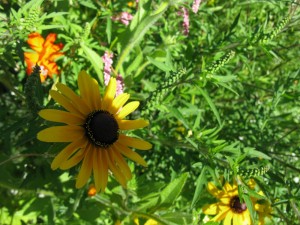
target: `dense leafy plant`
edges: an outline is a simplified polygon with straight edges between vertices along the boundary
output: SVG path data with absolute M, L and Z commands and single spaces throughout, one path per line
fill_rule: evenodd
M 238 197 L 227 206 L 235 213 L 246 210 L 254 224 L 263 221 L 267 224 L 300 224 L 299 173 L 300 169 L 299 134 L 300 111 L 299 58 L 300 25 L 299 0 L 279 1 L 232 0 L 228 1 L 210 0 L 202 1 L 198 12 L 193 6 L 194 1 L 145 0 L 133 1 L 71 0 L 67 1 L 51 0 L 14 0 L 1 2 L 0 13 L 0 178 L 0 224 L 180 224 L 220 224 L 211 220 L 207 208 L 226 195 L 226 191 L 216 198 L 217 189 L 212 190 L 211 181 L 220 191 L 226 183 L 237 184 Z M 145 168 L 128 161 L 133 177 L 124 188 L 110 175 L 105 192 L 95 194 L 89 184 L 80 189 L 75 189 L 75 182 L 80 166 L 66 171 L 50 169 L 52 160 L 66 144 L 45 143 L 37 140 L 37 133 L 53 123 L 44 121 L 37 113 L 42 109 L 54 109 L 58 107 L 48 94 L 50 90 L 55 90 L 58 82 L 65 84 L 78 93 L 77 79 L 80 71 L 85 70 L 98 81 L 100 93 L 104 94 L 106 69 L 115 77 L 122 76 L 124 84 L 124 92 L 131 94 L 131 99 L 140 101 L 141 105 L 129 119 L 142 117 L 151 123 L 147 128 L 132 131 L 129 135 L 141 137 L 154 145 L 151 150 L 139 152 L 149 165 Z M 63 48 L 59 49 L 40 41 L 41 48 L 64 53 L 56 58 L 38 53 L 49 60 L 45 65 L 40 60 L 32 74 L 26 74 L 25 52 L 36 52 L 29 39 L 31 33 L 39 33 L 46 40 L 48 35 L 54 32 L 57 46 L 62 42 Z M 41 84 L 39 74 L 47 73 L 47 65 L 58 65 L 59 73 L 49 75 Z M 111 54 L 112 65 L 108 67 L 102 57 L 106 52 Z M 271 211 L 260 212 L 259 205 L 268 205 Z M 255 180 L 255 186 L 248 185 Z

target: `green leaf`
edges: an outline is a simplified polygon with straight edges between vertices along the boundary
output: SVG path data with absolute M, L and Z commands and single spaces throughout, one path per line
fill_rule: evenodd
M 136 55 L 134 59 L 131 63 L 127 68 L 125 74 L 127 75 L 133 72 L 134 71 L 136 71 L 142 62 L 143 60 L 143 52 L 140 47 L 141 46 L 138 46 L 134 49 L 136 50 L 135 55 Z
M 54 25 L 43 25 L 39 26 L 39 29 L 44 30 L 56 29 L 60 28 L 64 28 L 67 26 L 56 24 L 52 24 Z
M 231 33 L 238 23 L 240 17 L 241 11 L 239 13 L 235 18 L 235 19 L 230 28 L 230 33 Z
M 201 94 L 205 99 L 206 101 L 209 105 L 214 114 L 215 115 L 218 122 L 221 127 L 222 122 L 221 124 L 221 121 L 220 116 L 218 111 L 215 106 L 215 105 L 209 96 L 206 90 L 203 89 L 199 87 L 198 88 Z
M 232 75 L 222 76 L 217 75 L 213 75 L 213 79 L 215 79 L 218 83 L 216 84 L 219 84 L 219 82 L 223 82 L 223 83 L 232 81 L 236 79 L 236 76 Z
M 245 153 L 249 154 L 248 155 L 248 156 L 253 157 L 261 158 L 269 160 L 272 158 L 267 155 L 259 151 L 254 149 L 255 148 L 248 147 L 244 149 Z
M 188 173 L 183 173 L 180 177 L 175 179 L 161 192 L 160 196 L 161 200 L 161 204 L 159 205 L 163 206 L 168 207 L 172 205 L 172 204 L 176 199 L 182 190 L 183 187 L 187 179 L 188 175 Z
M 163 14 L 167 9 L 169 5 L 169 1 L 164 0 L 151 15 L 145 16 L 145 18 L 141 19 L 139 23 L 135 26 L 137 27 L 130 26 L 124 34 L 123 36 L 124 42 L 126 45 L 123 49 L 116 66 L 116 72 L 118 72 L 123 63 L 127 56 L 134 47 L 139 43 L 146 33 L 152 26 Z M 133 18 L 134 22 L 135 24 L 138 16 L 140 20 L 140 16 L 138 12 L 134 19 Z
M 191 214 L 180 212 L 173 212 L 171 213 L 167 213 L 162 215 L 162 216 L 160 217 L 169 222 L 168 224 L 188 225 L 192 224 L 193 219 Z
M 80 4 L 88 8 L 97 10 L 97 8 L 92 1 L 88 0 L 89 1 L 85 0 L 79 0 L 79 4 Z
M 176 118 L 187 128 L 189 128 L 188 122 L 187 124 L 185 117 L 182 114 L 177 108 L 169 107 L 168 108 L 168 109 L 171 115 L 172 115 Z
M 249 210 L 252 222 L 253 221 L 254 221 L 255 214 L 255 210 L 254 209 L 253 204 L 249 195 L 247 194 L 243 194 L 243 199 L 245 202 L 248 210 Z
M 153 193 L 152 197 L 151 198 L 143 199 L 138 203 L 139 207 L 135 210 L 139 212 L 151 211 L 155 211 L 160 208 L 167 208 L 171 206 L 172 204 L 176 199 L 182 190 L 188 176 L 188 173 L 183 173 L 181 176 L 175 179 L 170 183 L 159 193 Z
M 107 17 L 106 31 L 108 43 L 111 43 L 112 27 L 112 21 L 110 16 Z
M 102 84 L 104 83 L 104 79 L 102 71 L 103 71 L 103 62 L 100 56 L 93 50 L 87 46 L 82 42 L 81 44 L 81 48 L 82 48 L 87 58 L 91 63 L 93 67 L 97 74 L 98 78 Z
M 199 199 L 200 195 L 202 192 L 203 187 L 206 183 L 206 177 L 205 175 L 207 166 L 204 166 L 202 169 L 202 170 L 196 182 L 196 188 L 193 198 L 191 206 L 191 208 L 194 208 L 195 205 Z
M 163 62 L 158 61 L 148 56 L 147 57 L 148 61 L 150 62 L 161 70 L 166 71 L 164 72 L 168 72 L 172 70 L 172 68 L 168 65 Z

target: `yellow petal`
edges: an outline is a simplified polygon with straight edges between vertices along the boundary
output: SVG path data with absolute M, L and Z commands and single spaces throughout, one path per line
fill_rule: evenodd
M 65 161 L 80 148 L 85 146 L 87 142 L 87 140 L 86 138 L 83 138 L 76 140 L 68 145 L 62 150 L 60 152 L 54 159 L 52 162 L 51 167 L 54 170 L 60 167 L 60 164 L 64 161 Z
M 77 108 L 82 114 L 87 115 L 92 111 L 93 111 L 93 108 L 89 107 L 85 101 L 73 92 L 70 88 L 63 84 L 59 83 L 56 86 L 59 91 L 71 101 L 73 105 L 78 105 L 78 108 Z
M 230 207 L 227 207 L 226 210 L 220 210 L 220 211 L 213 219 L 212 217 L 212 221 L 222 221 L 225 217 L 225 215 L 226 217 L 228 213 L 231 213 Z
M 115 144 L 116 149 L 120 152 L 120 153 L 133 161 L 134 161 L 141 165 L 145 167 L 147 167 L 147 163 L 146 162 L 140 155 L 133 151 L 129 148 L 128 147 L 121 144 L 117 142 Z
M 212 182 L 208 182 L 207 188 L 211 195 L 212 194 L 214 197 L 219 198 L 220 198 L 220 195 L 222 191 L 217 188 Z
M 223 223 L 225 224 L 223 225 L 231 225 L 232 217 L 233 217 L 233 213 L 229 212 L 228 211 L 227 215 L 226 215 Z M 239 223 L 235 225 L 241 224 Z
M 84 100 L 85 98 L 85 100 L 90 108 L 94 108 L 93 103 L 93 82 L 91 77 L 85 71 L 81 71 L 79 74 L 78 79 L 78 86 L 80 91 L 80 95 L 81 95 Z
M 249 211 L 250 210 L 248 210 L 244 211 L 243 213 L 241 213 L 239 218 L 240 220 L 240 224 L 246 225 L 250 225 L 252 224 L 251 221 L 251 217 Z
M 240 224 L 240 223 L 239 219 L 240 215 L 235 213 L 233 215 L 233 224 Z
M 95 109 L 96 110 L 101 108 L 101 101 L 102 103 L 101 96 L 99 90 L 98 82 L 94 79 L 92 77 L 91 84 L 92 95 L 91 98 L 91 104 L 93 105 L 93 109 Z
M 112 77 L 111 76 L 108 86 L 106 88 L 104 95 L 104 96 L 102 104 L 102 108 L 103 110 L 107 110 L 111 107 L 113 100 L 115 96 L 116 90 L 116 79 Z
M 114 115 L 115 114 L 119 111 L 122 106 L 127 102 L 130 96 L 130 95 L 126 93 L 123 93 L 119 95 L 113 100 L 111 108 L 109 110 L 110 113 Z
M 119 152 L 120 151 L 116 150 L 114 146 L 112 146 L 111 150 L 111 154 L 113 158 L 113 159 L 119 168 L 121 172 L 125 175 L 126 179 L 129 180 L 133 177 L 132 176 L 130 169 L 128 165 L 122 156 Z
M 108 165 L 110 170 L 111 170 L 114 175 L 114 176 L 119 183 L 124 187 L 126 187 L 126 179 L 125 177 L 117 166 L 116 167 L 114 160 L 113 162 L 113 157 L 111 153 L 111 149 L 107 151 L 108 161 Z
M 108 165 L 106 153 L 108 151 L 104 150 L 97 150 L 99 151 L 98 156 L 99 167 L 100 185 L 100 191 L 103 192 L 104 192 L 108 181 Z
M 134 101 L 132 102 L 131 102 L 125 105 L 117 115 L 116 113 L 116 118 L 119 120 L 123 119 L 125 117 L 137 109 L 139 105 L 139 102 L 138 101 Z
M 229 192 L 233 190 L 232 186 L 227 182 L 226 182 L 224 186 L 223 185 L 223 189 L 226 190 L 224 191 L 228 193 Z
M 90 88 L 88 80 L 90 79 L 90 75 L 87 74 L 86 71 L 81 71 L 78 76 L 78 86 L 80 93 L 81 97 L 85 99 L 89 98 L 90 96 Z
M 83 158 L 85 155 L 86 150 L 87 149 L 83 148 L 79 150 L 73 155 L 68 159 L 66 161 L 62 161 L 59 167 L 60 169 L 65 170 L 69 169 L 69 168 L 73 167 L 79 163 Z
M 223 204 L 228 205 L 229 205 L 232 198 L 232 196 L 227 195 L 223 195 L 225 196 L 220 197 L 220 200 Z M 239 194 L 237 192 L 237 194 L 235 196 Z
M 92 144 L 89 144 L 87 147 L 85 156 L 81 166 L 80 171 L 76 180 L 76 188 L 80 188 L 84 186 L 87 182 L 91 175 L 93 164 L 93 151 L 95 151 Z
M 141 139 L 138 139 L 133 137 L 129 137 L 123 134 L 120 134 L 119 137 L 119 141 L 124 145 L 135 148 L 141 150 L 148 150 L 152 148 L 152 144 L 151 144 L 148 142 Z
M 98 154 L 100 154 L 100 151 L 96 150 L 94 150 L 93 153 L 93 171 L 94 179 L 96 190 L 98 193 L 101 188 L 101 184 L 100 169 L 100 165 L 101 161 L 98 160 Z
M 211 215 L 216 215 L 219 211 L 219 203 L 215 203 L 213 204 L 212 204 L 204 206 L 202 210 L 204 214 Z
M 74 106 L 67 98 L 58 92 L 54 90 L 50 90 L 49 93 L 52 98 L 63 107 L 68 111 L 84 118 L 85 115 L 84 115 L 75 107 Z
M 152 219 L 148 219 L 144 225 L 157 225 L 160 224 L 156 221 Z
M 251 189 L 254 189 L 256 185 L 256 183 L 254 179 L 250 179 L 247 184 Z
M 85 120 L 77 114 L 73 114 L 69 112 L 53 109 L 44 109 L 39 112 L 39 116 L 49 121 L 65 123 L 67 124 L 74 125 L 84 124 Z
M 128 130 L 137 129 L 145 127 L 149 125 L 149 121 L 141 119 L 137 119 L 139 120 L 122 120 L 118 121 L 119 129 L 122 130 Z
M 82 137 L 83 137 L 85 132 L 83 127 L 71 125 L 66 125 L 68 126 L 56 126 L 44 129 L 37 134 L 37 138 L 42 141 L 47 142 L 71 142 L 81 138 Z

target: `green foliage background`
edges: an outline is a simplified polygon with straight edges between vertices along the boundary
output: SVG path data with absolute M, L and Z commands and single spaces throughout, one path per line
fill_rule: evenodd
M 223 181 L 239 180 L 243 186 L 250 177 L 254 178 L 273 208 L 272 219 L 265 220 L 269 224 L 300 224 L 300 199 L 299 184 L 300 160 L 299 141 L 300 103 L 299 64 L 300 30 L 299 1 L 287 1 L 233 0 L 229 1 L 213 0 L 202 1 L 199 12 L 195 15 L 191 10 L 192 1 L 140 0 L 138 5 L 129 6 L 127 1 L 77 0 L 34 0 L 30 1 L 18 0 L 7 1 L 1 0 L 0 15 L 0 218 L 0 224 L 115 224 L 120 220 L 124 224 L 134 224 L 133 219 L 139 216 L 141 225 L 146 219 L 152 218 L 163 224 L 203 224 L 204 215 L 200 209 L 206 204 L 217 202 L 206 190 L 207 182 L 214 181 L 220 188 Z M 135 177 L 128 183 L 128 189 L 124 189 L 111 177 L 106 192 L 92 197 L 87 196 L 88 186 L 80 190 L 75 189 L 76 168 L 69 171 L 52 171 L 50 165 L 53 157 L 64 145 L 42 143 L 36 139 L 36 134 L 46 123 L 36 114 L 40 107 L 49 107 L 55 103 L 48 101 L 48 92 L 58 80 L 77 90 L 77 75 L 83 68 L 97 80 L 104 91 L 102 56 L 107 49 L 114 52 L 114 69 L 125 78 L 125 92 L 130 93 L 132 100 L 139 100 L 142 105 L 134 116 L 150 120 L 150 127 L 133 133 L 153 143 L 153 150 L 140 152 L 149 164 L 144 168 L 129 163 Z M 60 77 L 49 79 L 40 86 L 25 88 L 28 84 L 24 59 L 24 51 L 28 51 L 27 39 L 30 32 L 40 32 L 45 38 L 48 33 L 58 33 L 58 41 L 64 44 L 64 56 L 57 61 L 61 71 Z M 190 30 L 188 36 L 183 35 L 182 18 L 178 13 L 182 7 L 188 8 L 190 17 Z M 113 21 L 110 17 L 124 11 L 131 13 L 134 17 L 129 26 Z M 36 107 L 27 100 L 34 96 L 42 103 Z M 240 192 L 245 201 L 256 193 Z M 258 215 L 252 213 L 255 223 Z

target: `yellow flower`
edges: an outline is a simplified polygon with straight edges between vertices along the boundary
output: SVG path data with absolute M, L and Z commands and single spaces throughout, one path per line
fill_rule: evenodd
M 144 224 L 145 225 L 158 225 L 160 224 L 156 221 L 152 219 L 148 219 Z M 136 225 L 140 225 L 139 220 L 138 218 L 135 218 L 134 221 Z
M 272 210 L 271 205 L 269 201 L 262 199 L 264 200 L 261 200 L 255 201 L 254 207 L 258 214 L 258 221 L 259 219 L 258 225 L 263 225 L 265 224 L 264 220 L 266 216 L 267 217 L 271 218 L 271 214 Z M 261 191 L 257 194 L 264 195 L 262 191 Z
M 210 220 L 215 221 L 220 221 L 224 220 L 224 225 L 248 225 L 252 224 L 250 214 L 245 203 L 241 203 L 238 194 L 238 188 L 235 183 L 232 187 L 227 181 L 224 186 L 223 190 L 219 190 L 212 182 L 208 182 L 208 190 L 212 195 L 220 200 L 220 202 L 209 205 L 204 207 L 203 210 L 204 214 L 211 215 L 216 215 Z
M 56 122 L 65 123 L 66 125 L 47 128 L 41 131 L 37 135 L 38 139 L 45 142 L 70 142 L 53 160 L 51 167 L 54 170 L 58 168 L 65 170 L 75 166 L 82 161 L 81 167 L 76 182 L 76 188 L 81 188 L 87 183 L 92 173 L 97 192 L 105 190 L 108 179 L 108 172 L 111 171 L 118 182 L 125 188 L 127 182 L 132 176 L 130 169 L 122 155 L 144 166 L 148 166 L 145 160 L 138 154 L 130 149 L 129 147 L 142 150 L 147 150 L 151 148 L 151 144 L 143 140 L 137 138 L 126 136 L 122 131 L 142 128 L 148 125 L 148 121 L 140 119 L 136 120 L 129 120 L 123 119 L 128 115 L 134 111 L 139 105 L 139 101 L 134 101 L 125 105 L 130 96 L 126 92 L 115 97 L 117 84 L 115 78 L 111 78 L 102 99 L 99 92 L 97 81 L 89 76 L 85 71 L 81 71 L 78 77 L 78 83 L 80 96 L 76 95 L 70 88 L 58 82 L 57 87 L 58 91 L 51 90 L 49 95 L 67 111 L 52 109 L 45 109 L 40 111 L 39 115 L 46 120 Z

